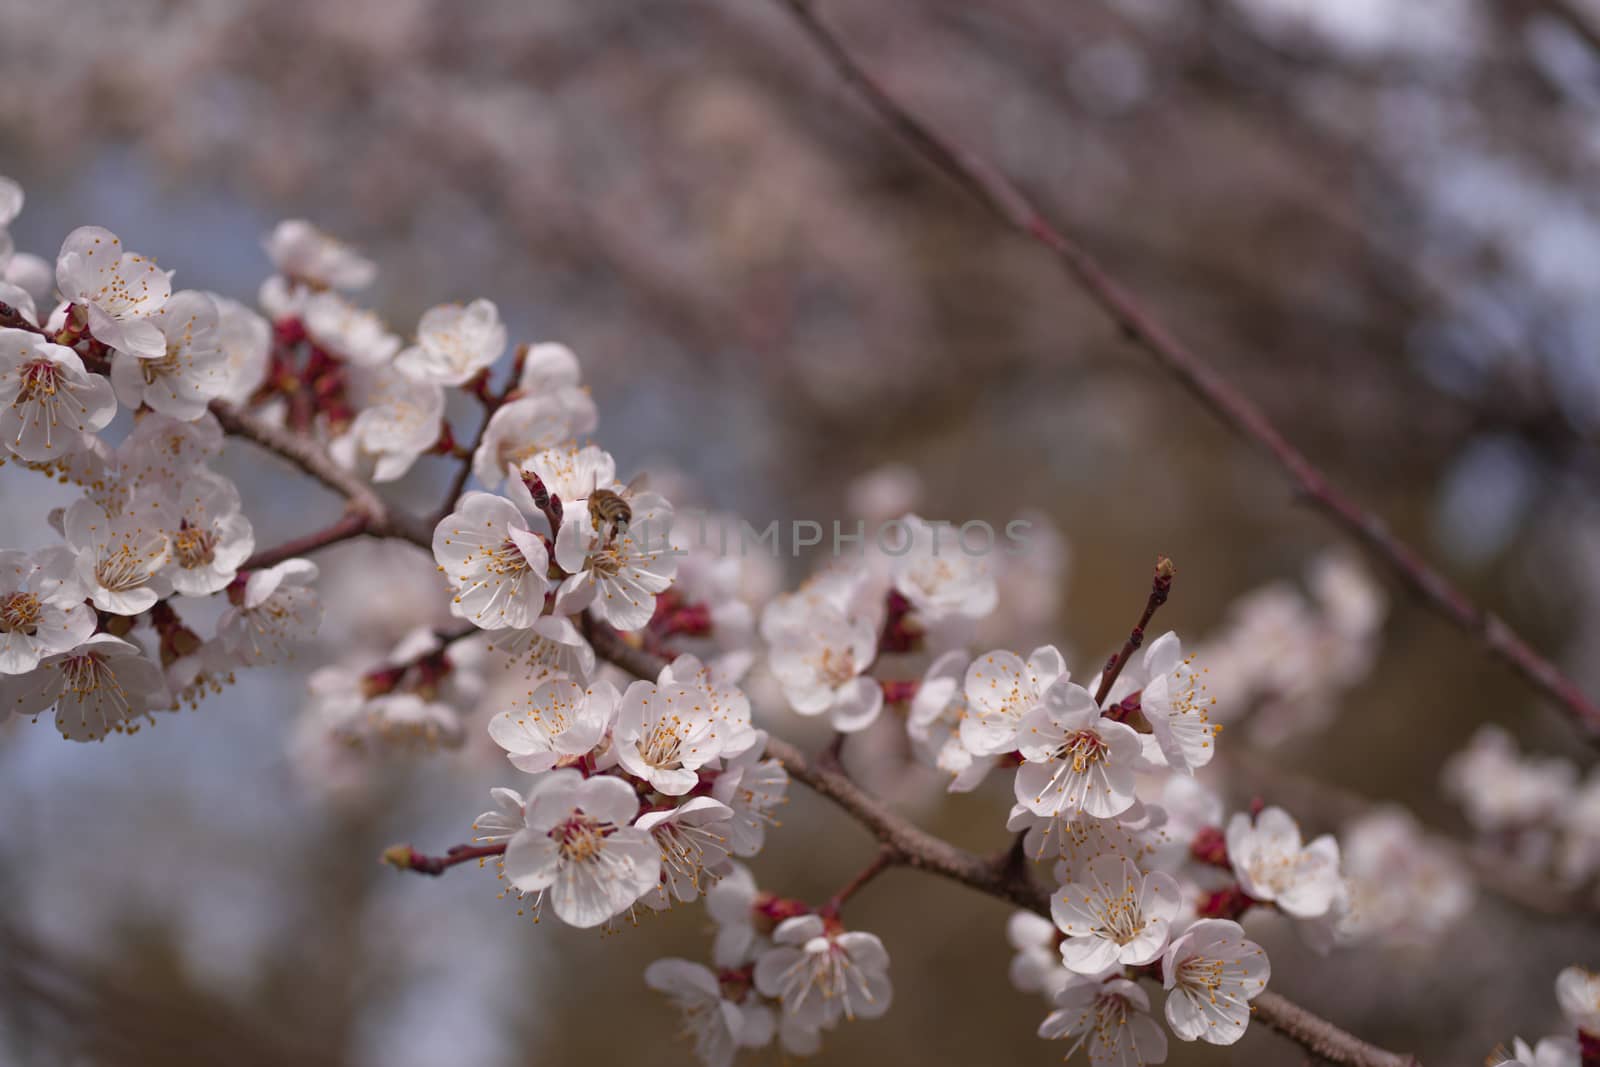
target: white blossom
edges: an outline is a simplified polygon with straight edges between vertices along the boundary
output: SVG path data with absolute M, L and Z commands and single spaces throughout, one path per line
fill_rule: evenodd
M 459 714 L 452 705 L 415 691 L 384 693 L 361 701 L 356 709 L 357 713 L 329 723 L 330 735 L 357 747 L 376 745 L 392 751 L 432 751 L 440 748 L 457 749 L 464 741 L 464 728 Z
M 536 619 L 531 627 L 495 629 L 488 632 L 492 649 L 505 655 L 507 667 L 524 667 L 530 672 L 530 680 L 543 680 L 553 677 L 564 677 L 581 682 L 593 675 L 596 667 L 596 657 L 593 649 L 577 626 L 566 616 L 546 615 Z
M 1154 841 L 1147 839 L 1158 808 L 1137 804 L 1117 818 L 1085 817 L 1076 812 L 1039 816 L 1020 803 L 1013 806 L 1005 827 L 1010 831 L 1024 833 L 1023 846 L 1027 855 L 1036 861 L 1054 861 L 1059 881 L 1087 879 L 1089 864 L 1103 856 L 1127 858 L 1142 870 L 1153 868 Z
M 1558 976 L 1556 986 L 1557 999 L 1563 1014 L 1570 1025 L 1583 1033 L 1600 1036 L 1600 974 L 1577 966 L 1571 966 L 1562 970 Z
M 1039 1027 L 1039 1037 L 1053 1040 L 1072 1040 L 1065 1057 L 1070 1058 L 1085 1047 L 1093 1067 L 1139 1067 L 1163 1063 L 1167 1054 L 1167 1040 L 1165 1034 L 1149 1013 L 1149 999 L 1143 989 L 1128 979 L 1114 978 L 1105 981 L 1079 976 L 1058 993 L 1055 1000 L 1056 1008 Z
M 493 302 L 480 298 L 467 305 L 449 304 L 433 307 L 423 314 L 418 327 L 416 344 L 400 352 L 396 359 L 397 368 L 415 378 L 445 386 L 459 386 L 496 362 L 505 351 L 508 334 Z
M 272 329 L 269 323 L 252 309 L 234 300 L 212 293 L 211 297 L 219 310 L 218 344 L 224 358 L 225 384 L 219 395 L 229 403 L 239 407 L 248 406 L 255 392 L 265 381 L 269 366 L 272 347 Z
M 508 495 L 526 511 L 535 511 L 527 476 L 536 476 L 549 493 L 562 499 L 564 512 L 576 519 L 581 518 L 574 509 L 597 489 L 617 490 L 621 488 L 617 481 L 615 460 L 609 453 L 595 445 L 570 446 L 545 448 L 529 456 L 521 462 L 517 476 L 508 481 Z
M 1058 945 L 1060 933 L 1051 921 L 1030 911 L 1017 911 L 1008 920 L 1006 930 L 1007 941 L 1015 953 L 1011 961 L 1008 973 L 1013 986 L 1023 993 L 1039 993 L 1051 1000 L 1072 980 L 1072 974 L 1062 963 Z
M 893 994 L 888 975 L 889 957 L 879 938 L 869 933 L 830 929 L 818 915 L 806 915 L 784 920 L 772 934 L 773 945 L 759 957 L 754 972 L 755 986 L 763 995 L 781 999 L 784 1014 L 807 1029 L 830 1028 L 842 1019 L 877 1018 L 888 1011 Z
M 1371 940 L 1384 945 L 1432 945 L 1466 916 L 1475 901 L 1475 884 L 1471 874 L 1453 853 L 1429 838 L 1409 812 L 1397 807 L 1381 807 L 1367 813 L 1343 828 L 1341 835 L 1341 863 L 1349 884 L 1349 909 L 1337 921 L 1336 937 L 1340 942 Z
M 513 766 L 530 773 L 548 771 L 567 760 L 588 754 L 599 745 L 615 718 L 619 700 L 618 692 L 608 681 L 597 681 L 587 689 L 572 680 L 559 679 L 542 682 L 528 690 L 526 697 L 493 717 L 488 724 L 489 735 L 506 753 Z
M 525 801 L 522 795 L 507 787 L 495 787 L 490 790 L 491 798 L 495 803 L 495 808 L 479 815 L 473 822 L 473 842 L 483 844 L 507 843 L 525 826 Z
M 238 490 L 228 479 L 208 471 L 194 471 L 159 508 L 170 549 L 165 575 L 177 593 L 188 596 L 203 596 L 225 589 L 233 580 L 241 566 L 254 550 L 255 542 L 251 525 L 242 513 Z
M 1131 808 L 1135 801 L 1135 766 L 1141 751 L 1140 737 L 1131 727 L 1103 716 L 1089 691 L 1060 677 L 1043 694 L 1042 701 L 1026 714 L 1018 728 L 1018 747 L 1025 761 L 1018 770 L 1014 781 L 1016 800 L 1039 815 L 1063 815 L 1079 812 L 1098 818 L 1112 818 Z
M 969 712 L 963 679 L 970 660 L 964 650 L 951 650 L 937 658 L 924 675 L 912 700 L 907 719 L 907 732 L 918 758 L 950 776 L 948 792 L 968 792 L 980 785 L 997 763 L 998 756 L 975 757 L 961 740 L 960 725 Z
M 1500 1049 L 1486 1061 L 1489 1067 L 1580 1067 L 1582 1058 L 1579 1043 L 1570 1037 L 1550 1037 L 1541 1040 L 1532 1048 L 1522 1038 L 1514 1038 L 1511 1052 Z
M 30 461 L 54 460 L 85 448 L 89 442 L 88 435 L 105 427 L 116 414 L 117 404 L 111 384 L 101 376 L 87 373 L 79 356 L 69 348 L 51 343 L 33 332 L 0 327 L 0 439 L 11 453 Z
M 362 289 L 376 278 L 376 266 L 349 246 L 321 231 L 304 219 L 281 220 L 264 242 L 264 247 L 276 270 L 285 277 L 314 288 Z
M 443 389 L 434 382 L 418 380 L 385 367 L 372 372 L 364 405 L 344 433 L 330 443 L 329 452 L 336 461 L 350 470 L 370 468 L 374 482 L 394 481 L 403 476 L 440 438 L 445 406 Z
M 1242 889 L 1254 899 L 1275 904 L 1284 912 L 1298 919 L 1314 919 L 1326 914 L 1342 891 L 1339 846 L 1331 835 L 1322 835 L 1303 848 L 1299 827 L 1289 815 L 1278 807 L 1267 807 L 1253 821 L 1244 813 L 1234 814 L 1226 829 L 1226 841 L 1229 858 Z
M 1190 670 L 1190 660 L 1184 659 L 1178 636 L 1169 632 L 1161 636 L 1147 649 L 1143 659 L 1145 681 L 1141 694 L 1141 710 L 1149 722 L 1160 753 L 1169 767 L 1191 776 L 1194 770 L 1209 763 L 1215 754 L 1214 739 L 1219 728 L 1208 720 L 1215 699 L 1207 696 L 1198 672 Z
M 770 641 L 769 666 L 791 708 L 801 715 L 826 715 L 835 729 L 846 733 L 863 730 L 875 720 L 883 705 L 883 692 L 877 681 L 864 675 L 876 656 L 878 633 L 870 618 L 851 617 L 827 605 L 818 605 L 802 620 L 786 626 Z
M 0 551 L 0 675 L 18 675 L 34 670 L 42 658 L 69 651 L 86 641 L 95 630 L 96 614 L 83 603 L 83 593 L 76 579 L 73 557 L 66 549 L 53 548 L 32 555 L 17 551 Z
M 160 311 L 172 294 L 170 273 L 162 271 L 150 258 L 121 250 L 120 238 L 100 227 L 87 226 L 76 229 L 65 239 L 56 263 L 56 281 L 63 298 L 84 313 L 92 337 L 116 350 L 137 357 L 152 359 L 163 356 L 168 343 L 151 317 Z
M 1018 733 L 1024 716 L 1039 706 L 1045 692 L 1059 679 L 1069 679 L 1062 655 L 1054 646 L 1043 646 L 1032 651 L 1026 663 L 1010 651 L 996 650 L 979 657 L 969 667 L 963 684 L 969 712 L 961 722 L 960 734 L 963 744 L 976 756 L 997 755 L 1017 751 Z
M 1052 897 L 1051 908 L 1053 922 L 1067 936 L 1060 947 L 1064 964 L 1077 974 L 1095 974 L 1115 965 L 1141 965 L 1158 958 L 1167 945 L 1169 929 L 1181 906 L 1177 881 L 1163 872 L 1141 873 L 1131 861 L 1115 856 L 1103 856 L 1089 863 L 1086 880 L 1063 885 Z
M 734 735 L 734 726 L 727 717 L 727 710 L 712 703 L 702 689 L 676 681 L 668 667 L 657 682 L 634 681 L 623 694 L 613 733 L 613 752 L 623 768 L 667 796 L 683 796 L 699 783 L 699 769 L 721 756 L 724 744 Z
M 186 289 L 173 295 L 149 320 L 161 332 L 164 348 L 153 356 L 119 352 L 113 358 L 110 377 L 119 402 L 134 410 L 144 405 L 159 413 L 181 421 L 195 420 L 204 414 L 210 402 L 224 392 L 229 385 L 228 358 L 221 349 L 220 312 L 210 294 Z
M 548 895 L 558 917 L 573 926 L 594 927 L 620 913 L 658 885 L 661 869 L 659 849 L 649 833 L 631 825 L 638 811 L 638 799 L 633 789 L 618 778 L 602 776 L 585 779 L 575 770 L 555 770 L 536 781 L 527 798 L 524 827 L 508 842 L 503 871 L 516 889 L 524 893 Z
M 704 966 L 679 959 L 669 958 L 655 961 L 646 968 L 645 981 L 651 988 L 668 996 L 678 1008 L 683 1019 L 684 1032 L 691 1043 L 695 1057 L 705 1067 L 730 1067 L 740 1047 L 763 1047 L 771 1042 L 775 1024 L 770 1010 L 750 997 L 743 1004 L 726 998 L 715 974 Z
M 322 614 L 322 609 L 313 583 L 318 575 L 317 565 L 305 559 L 290 559 L 268 568 L 250 572 L 237 604 L 224 613 L 218 624 L 218 636 L 225 650 L 247 665 L 269 664 L 281 660 L 291 645 L 315 636 Z
M 361 308 L 333 292 L 325 291 L 311 296 L 305 302 L 301 316 L 307 334 L 315 344 L 336 358 L 359 367 L 376 368 L 389 363 L 401 347 L 401 339 L 389 331 L 383 320 L 371 311 Z
M 749 697 L 735 684 L 735 679 L 691 655 L 679 655 L 661 671 L 659 681 L 681 684 L 689 688 L 719 722 L 720 755 L 725 757 L 739 754 L 765 740 L 753 727 Z
M 727 760 L 713 783 L 712 796 L 732 808 L 731 850 L 734 856 L 748 857 L 757 854 L 763 848 L 767 827 L 777 822 L 771 812 L 787 802 L 789 776 L 779 760 L 764 757 L 766 735 L 758 730 L 758 738 L 755 744 Z
M 734 968 L 753 961 L 770 944 L 756 929 L 756 907 L 760 894 L 753 876 L 746 866 L 730 860 L 722 876 L 705 894 L 706 911 L 717 927 L 713 948 L 713 960 L 719 967 Z
M 1224 1045 L 1239 1041 L 1248 1025 L 1251 1010 L 1249 1002 L 1263 991 L 1270 977 L 1270 965 L 1261 947 L 1245 938 L 1243 929 L 1234 921 L 1206 918 L 1193 924 L 1167 948 L 1162 960 L 1163 984 L 1168 993 L 1164 1013 L 1173 1032 L 1182 1040 Z
M 532 625 L 544 610 L 549 554 L 542 536 L 532 531 L 528 518 L 509 501 L 489 493 L 473 492 L 462 497 L 454 511 L 439 522 L 433 534 L 433 554 L 455 594 L 451 604 L 451 613 L 483 628 L 524 628 Z
M 77 579 L 97 608 L 115 615 L 138 615 L 171 592 L 171 581 L 163 574 L 171 552 L 170 540 L 164 531 L 165 519 L 159 500 L 137 496 L 121 514 L 110 518 L 98 504 L 86 499 L 78 501 L 66 511 L 63 522 L 63 537 L 74 555 Z
M 36 715 L 54 707 L 56 729 L 69 741 L 103 740 L 111 732 L 131 732 L 137 728 L 136 719 L 148 718 L 152 711 L 169 709 L 173 703 L 160 667 L 144 657 L 136 645 L 108 634 L 94 634 L 69 652 L 46 659 L 34 671 L 16 675 L 0 675 L 0 708 L 24 716 Z
M 480 482 L 492 489 L 500 486 L 510 468 L 515 468 L 534 455 L 594 430 L 597 423 L 597 413 L 588 393 L 574 388 L 522 396 L 500 406 L 490 418 L 472 460 L 473 472 Z
M 924 622 L 937 623 L 952 617 L 979 618 L 993 612 L 997 601 L 997 589 L 988 558 L 987 545 L 984 551 L 969 551 L 957 529 L 946 523 L 932 523 L 911 514 L 898 521 L 906 531 L 905 551 L 894 558 L 892 565 L 893 587 L 904 596 Z
M 630 521 L 620 526 L 590 515 L 587 498 L 564 502 L 565 514 L 555 545 L 555 558 L 568 576 L 558 589 L 555 610 L 565 615 L 587 610 L 622 632 L 642 629 L 653 615 L 656 595 L 669 588 L 677 563 L 668 537 L 673 519 L 672 507 L 654 492 L 631 493 L 624 489 L 621 493 L 633 512 Z
M 639 817 L 635 826 L 650 833 L 660 848 L 662 868 L 661 904 L 672 901 L 693 902 L 715 882 L 729 857 L 730 829 L 733 812 L 728 806 L 710 797 L 700 796 L 688 799 L 675 807 L 647 812 Z
M 1466 748 L 1452 756 L 1441 772 L 1446 791 L 1463 806 L 1467 818 L 1477 830 L 1490 835 L 1556 824 L 1571 799 L 1577 779 L 1577 768 L 1567 760 L 1521 756 L 1511 735 L 1497 726 L 1486 725 L 1475 731 Z

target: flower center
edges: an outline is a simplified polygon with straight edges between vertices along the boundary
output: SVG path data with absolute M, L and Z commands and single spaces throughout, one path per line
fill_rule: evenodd
M 1216 991 L 1221 987 L 1224 967 L 1222 960 L 1202 957 L 1192 957 L 1180 963 L 1176 984 L 1198 990 Z
M 569 862 L 589 862 L 600 856 L 604 848 L 604 840 L 614 831 L 611 826 L 578 811 L 565 821 L 551 830 L 548 835 L 556 840 L 562 860 Z
M 817 665 L 817 672 L 821 680 L 830 687 L 836 688 L 850 681 L 856 674 L 853 657 L 848 651 L 829 647 L 823 649 Z
M 166 355 L 156 359 L 140 359 L 138 362 L 144 382 L 149 386 L 162 377 L 176 373 L 180 370 L 180 348 L 170 344 Z
M 492 575 L 518 578 L 531 569 L 518 546 L 508 537 L 502 544 L 484 547 L 485 569 Z
M 1073 772 L 1079 774 L 1085 773 L 1092 764 L 1104 762 L 1108 753 L 1108 746 L 1096 732 L 1088 730 L 1080 730 L 1066 738 L 1058 751 L 1057 759 L 1071 760 Z
M 102 587 L 111 592 L 126 592 L 143 586 L 149 577 L 148 558 L 135 553 L 128 544 L 120 544 L 98 560 L 95 569 L 96 579 Z
M 826 939 L 822 948 L 807 947 L 798 960 L 781 976 L 783 1004 L 786 1010 L 796 1011 L 810 995 L 819 995 L 824 1002 L 838 1000 L 844 1016 L 853 1019 L 857 1008 L 874 1001 L 866 977 L 834 941 Z
M 1139 886 L 1130 883 L 1114 896 L 1108 894 L 1099 898 L 1099 922 L 1096 929 L 1100 935 L 1121 945 L 1126 945 L 1137 937 L 1146 926 L 1138 901 Z
M 58 665 L 64 680 L 64 691 L 81 700 L 85 700 L 103 689 L 108 691 L 105 696 L 119 712 L 125 713 L 130 706 L 125 694 L 117 682 L 114 672 L 99 655 L 92 654 L 69 656 Z
M 21 388 L 16 402 L 20 404 L 37 401 L 47 401 L 53 398 L 60 387 L 61 375 L 56 365 L 46 360 L 38 360 L 25 366 L 21 373 Z
M 616 578 L 622 570 L 623 562 L 618 541 L 609 538 L 605 543 L 589 556 L 588 567 L 597 576 L 607 578 Z
M 27 636 L 33 636 L 36 632 L 42 616 L 42 605 L 37 596 L 30 593 L 18 592 L 9 595 L 0 601 L 0 631 L 22 633 Z
M 674 715 L 657 721 L 650 726 L 639 747 L 641 756 L 650 766 L 659 768 L 675 766 L 679 761 L 684 740 L 679 731 L 683 724 L 678 716 Z
M 210 529 L 189 526 L 185 519 L 174 539 L 174 551 L 181 565 L 187 569 L 208 565 L 214 560 L 217 537 Z

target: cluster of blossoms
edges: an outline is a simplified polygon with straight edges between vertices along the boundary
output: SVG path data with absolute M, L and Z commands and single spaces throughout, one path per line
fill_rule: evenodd
M 1457 801 L 1484 848 L 1511 864 L 1572 889 L 1592 885 L 1600 871 L 1600 767 L 1581 779 L 1577 765 L 1565 759 L 1520 754 L 1512 737 L 1499 727 L 1483 726 L 1474 734 L 1466 748 L 1454 755 L 1441 773 L 1445 792 Z
M 1376 662 L 1387 606 L 1383 591 L 1355 558 L 1336 551 L 1317 558 L 1307 570 L 1304 593 L 1291 582 L 1278 581 L 1254 590 L 1232 603 L 1226 624 L 1196 650 L 1209 669 L 1208 683 L 1229 726 L 1240 723 L 1253 744 L 1268 748 L 1297 737 L 1318 735 L 1333 722 L 1345 693 L 1368 677 Z
M 586 929 L 702 900 L 717 927 L 709 964 L 660 959 L 644 978 L 681 1008 L 698 1059 L 725 1067 L 745 1048 L 809 1055 L 840 1022 L 882 1016 L 893 998 L 885 944 L 840 917 L 850 897 L 895 857 L 893 850 L 827 902 L 815 905 L 762 890 L 741 860 L 759 855 L 791 783 L 747 692 L 828 729 L 836 765 L 848 738 L 890 737 L 957 793 L 1005 792 L 994 818 L 1015 836 L 1008 875 L 1050 883 L 1048 915 L 1022 911 L 1010 921 L 1013 984 L 1052 1005 L 1038 1032 L 1099 1064 L 1161 1064 L 1174 1037 L 1225 1045 L 1242 1038 L 1271 967 L 1243 924 L 1282 915 L 1318 950 L 1363 939 L 1426 943 L 1462 917 L 1472 900 L 1465 873 L 1402 812 L 1379 811 L 1348 827 L 1345 850 L 1331 835 L 1308 840 L 1286 810 L 1260 804 L 1233 814 L 1195 775 L 1212 763 L 1224 714 L 1327 702 L 1369 666 L 1384 605 L 1357 569 L 1329 559 L 1312 572 L 1313 601 L 1275 587 L 1253 597 L 1205 654 L 1222 664 L 1220 685 L 1170 632 L 1145 642 L 1144 628 L 1169 593 L 1175 569 L 1161 559 L 1139 625 L 1098 674 L 1073 674 L 1061 647 L 995 648 L 997 605 L 1016 600 L 1024 617 L 1049 614 L 1054 601 L 1029 587 L 1062 567 L 1059 545 L 1024 546 L 1023 564 L 970 548 L 961 529 L 907 512 L 904 487 L 880 479 L 865 510 L 878 529 L 855 557 L 834 559 L 790 592 L 726 538 L 689 538 L 664 495 L 619 477 L 614 457 L 589 439 L 599 421 L 573 352 L 557 344 L 518 346 L 501 387 L 488 385 L 509 339 L 492 302 L 436 306 L 422 316 L 410 345 L 348 295 L 373 283 L 374 264 L 304 222 L 283 222 L 265 243 L 276 270 L 258 295 L 266 316 L 212 293 L 172 289 L 171 276 L 97 227 L 69 234 L 54 268 L 13 253 L 3 228 L 21 206 L 20 190 L 0 181 L 0 440 L 9 461 L 81 488 L 81 497 L 49 518 L 60 543 L 37 552 L 0 551 L 0 710 L 36 717 L 51 709 L 65 738 L 98 740 L 222 688 L 238 668 L 276 663 L 319 627 L 318 566 L 287 551 L 259 553 L 236 486 L 211 466 L 241 411 L 322 451 L 360 486 L 401 478 L 427 453 L 454 458 L 461 474 L 430 534 L 440 620 L 394 617 L 387 641 L 312 672 L 307 726 L 344 749 L 426 752 L 482 738 L 520 775 L 474 823 L 475 841 L 440 861 L 399 846 L 386 857 L 400 867 L 435 872 L 463 858 L 491 859 L 523 908 Z M 1463 793 L 1479 828 L 1571 877 L 1590 877 L 1600 860 L 1575 772 L 1523 766 L 1503 738 L 1484 734 L 1451 772 L 1452 780 L 1498 785 Z M 449 388 L 476 395 L 487 414 L 472 446 L 459 445 L 445 416 Z M 1593 980 L 1562 975 L 1562 1002 L 1584 1034 L 1597 1014 Z M 200 635 L 178 611 L 217 598 L 213 633 Z
M 706 895 L 706 907 L 717 928 L 712 955 L 714 968 L 676 958 L 658 960 L 646 969 L 646 984 L 669 997 L 680 1010 L 697 1058 L 709 1067 L 728 1067 L 739 1049 L 767 1047 L 775 1042 L 789 1055 L 808 1056 L 821 1049 L 821 1034 L 844 1020 L 877 1018 L 887 1012 L 892 1001 L 888 954 L 880 939 L 871 933 L 847 930 L 839 920 L 837 901 L 816 910 L 803 902 L 759 891 L 753 876 L 743 865 L 734 864 Z
M 1568 1033 L 1544 1038 L 1532 1046 L 1520 1038 L 1515 1038 L 1510 1049 L 1499 1048 L 1485 1061 L 1491 1067 L 1578 1067 L 1595 1062 L 1600 1056 L 1600 976 L 1580 967 L 1573 966 L 1565 969 L 1558 975 L 1555 986 L 1558 1003 L 1570 1029 Z
M 1468 915 L 1477 894 L 1472 875 L 1453 850 L 1426 834 L 1416 819 L 1404 808 L 1385 806 L 1367 812 L 1341 827 L 1340 839 L 1346 884 L 1334 924 L 1329 929 L 1333 942 L 1340 945 L 1373 944 L 1388 947 L 1426 948 L 1436 944 Z
M 1166 1056 L 1166 1033 L 1153 1017 L 1140 978 L 1158 981 L 1167 991 L 1167 1024 L 1178 1038 L 1224 1044 L 1239 1040 L 1270 971 L 1264 954 L 1237 922 L 1248 910 L 1275 910 L 1301 922 L 1314 940 L 1336 922 L 1349 895 L 1336 842 L 1329 836 L 1305 844 L 1293 819 L 1277 808 L 1224 821 L 1221 803 L 1192 777 L 1213 758 L 1217 729 L 1203 678 L 1172 633 L 1115 659 L 1104 676 L 1074 682 L 1060 650 L 1046 645 L 1025 655 L 1001 649 L 973 656 L 959 647 L 996 605 L 994 577 L 983 563 L 939 541 L 940 527 L 910 517 L 905 549 L 826 569 L 766 607 L 761 622 L 769 670 L 793 712 L 826 719 L 842 735 L 866 731 L 891 707 L 897 709 L 917 758 L 947 775 L 951 792 L 972 792 L 997 768 L 1009 774 L 1014 802 L 1007 827 L 1018 834 L 1019 861 L 1041 864 L 1057 882 L 1050 918 L 1020 912 L 1009 930 L 1019 953 L 1012 972 L 1019 989 L 1048 995 L 1056 1007 L 1039 1031 L 1044 1037 L 1068 1039 L 1097 1063 L 1160 1063 Z M 1173 572 L 1163 563 L 1151 597 L 1164 600 Z
M 35 552 L 0 552 L 0 710 L 34 718 L 52 710 L 58 732 L 74 741 L 102 740 L 222 687 L 237 668 L 274 662 L 317 626 L 316 565 L 298 558 L 246 570 L 256 542 L 236 485 L 210 466 L 222 450 L 223 433 L 209 405 L 253 391 L 268 350 L 269 326 L 256 313 L 212 293 L 172 290 L 171 276 L 147 257 L 123 250 L 114 233 L 84 226 L 66 236 L 52 273 L 0 240 L 0 442 L 7 461 L 49 474 L 84 490 L 79 500 L 49 516 L 59 543 Z M 179 606 L 215 597 L 226 600 L 209 638 L 196 633 L 179 614 Z M 23 197 L 14 184 L 0 180 L 0 224 L 14 217 Z

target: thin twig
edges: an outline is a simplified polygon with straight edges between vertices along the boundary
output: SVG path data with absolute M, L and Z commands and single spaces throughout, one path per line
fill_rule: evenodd
M 1097 705 L 1103 705 L 1115 682 L 1133 655 L 1142 645 L 1146 630 L 1155 613 L 1167 600 L 1176 571 L 1175 567 L 1169 558 L 1162 556 L 1157 559 L 1150 593 L 1139 619 L 1131 630 L 1121 650 L 1110 657 L 1102 674 L 1102 679 L 1094 698 Z
M 434 876 L 438 876 L 451 867 L 474 860 L 482 860 L 495 856 L 503 855 L 507 847 L 505 842 L 483 846 L 459 845 L 452 847 L 442 856 L 431 856 L 417 852 L 406 844 L 392 846 L 383 853 L 381 861 L 398 869 Z
M 1259 407 L 1225 381 L 1113 279 L 1088 252 L 1050 223 L 1010 180 L 982 159 L 939 134 L 910 113 L 861 66 L 816 15 L 809 0 L 778 0 L 841 76 L 893 130 L 929 162 L 1013 228 L 1051 250 L 1065 270 L 1126 336 L 1153 356 L 1227 426 L 1266 452 L 1314 507 L 1390 567 L 1397 576 L 1437 612 L 1479 639 L 1485 647 L 1553 701 L 1564 707 L 1591 735 L 1600 734 L 1600 708 L 1555 664 L 1540 654 L 1498 617 L 1482 609 L 1410 547 L 1391 534 L 1382 519 L 1357 504 L 1279 432 Z
M 518 345 L 512 361 L 510 376 L 498 392 L 489 392 L 487 385 L 489 372 L 486 368 L 464 388 L 479 400 L 482 410 L 482 420 L 470 445 L 465 447 L 461 465 L 453 477 L 441 507 L 435 518 L 435 525 L 453 511 L 472 474 L 474 457 L 485 436 L 492 417 L 513 395 L 519 388 L 522 371 L 528 356 L 528 345 Z
M 834 894 L 821 910 L 821 914 L 826 917 L 836 917 L 844 905 L 852 896 L 885 871 L 899 862 L 899 855 L 895 849 L 887 845 L 883 845 L 870 863 Z

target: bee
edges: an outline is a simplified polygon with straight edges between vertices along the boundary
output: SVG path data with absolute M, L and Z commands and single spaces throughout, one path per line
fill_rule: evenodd
M 631 505 L 624 494 L 630 496 L 643 487 L 646 475 L 640 474 L 619 492 L 594 486 L 588 497 L 588 514 L 596 531 L 608 530 L 605 540 L 610 541 L 619 534 L 625 534 L 633 516 Z

